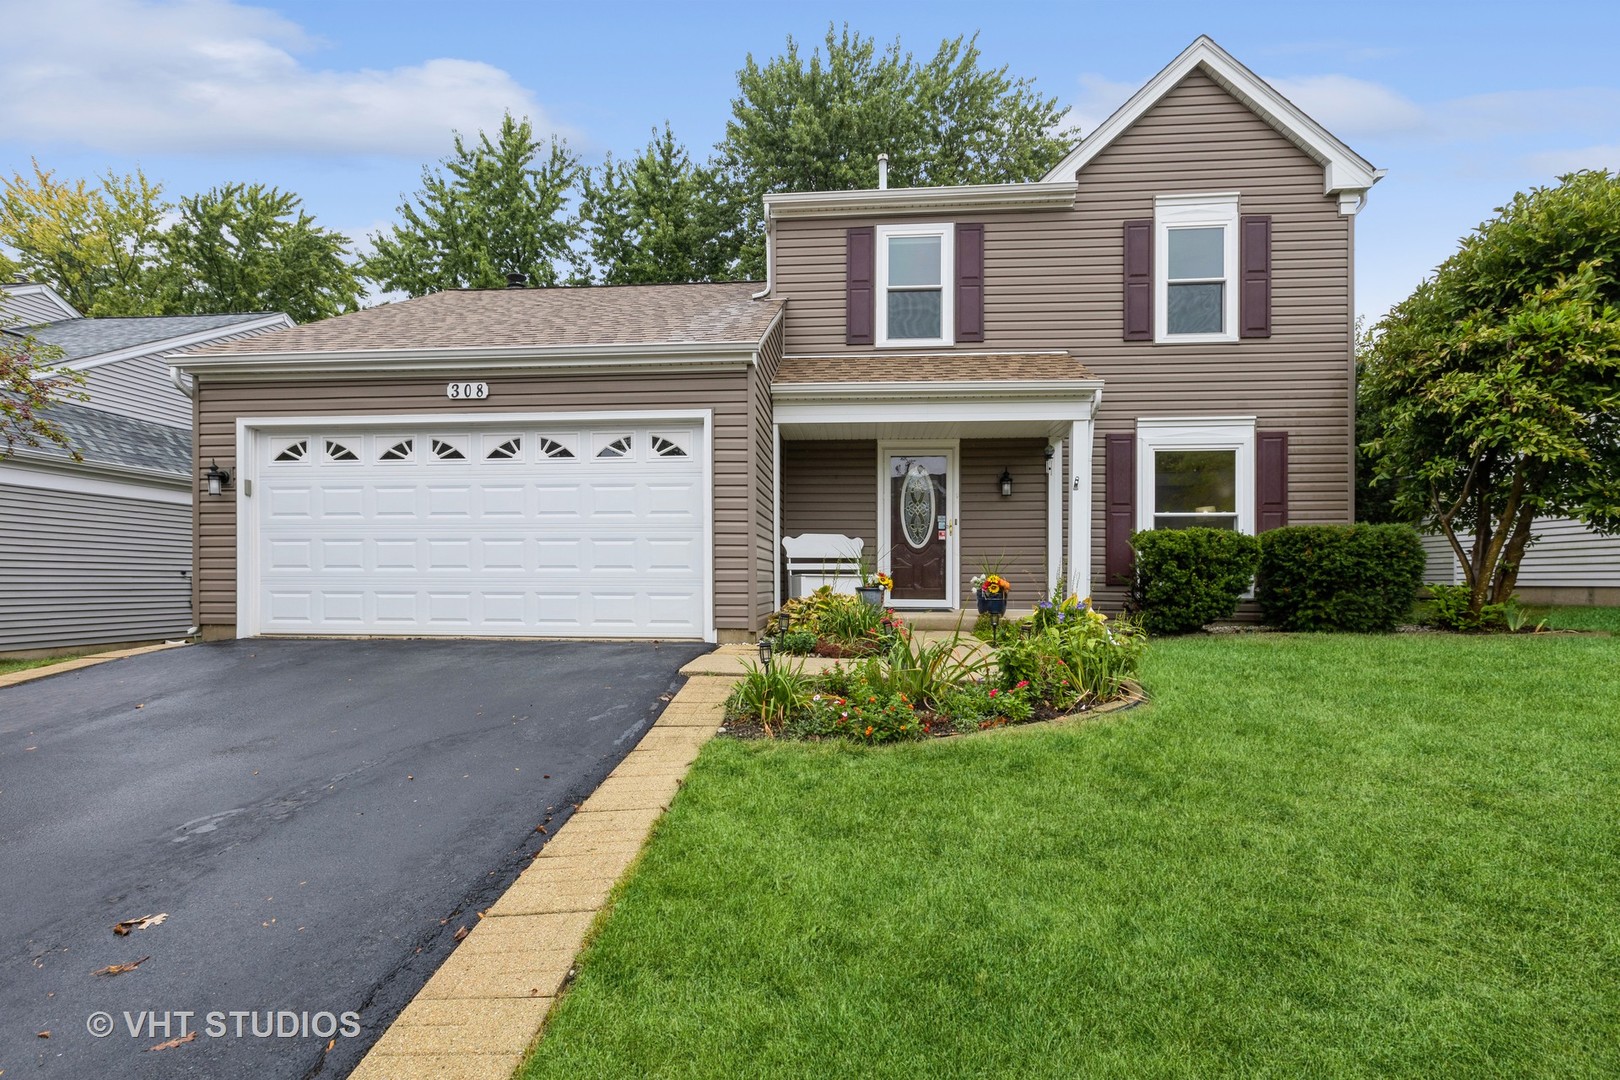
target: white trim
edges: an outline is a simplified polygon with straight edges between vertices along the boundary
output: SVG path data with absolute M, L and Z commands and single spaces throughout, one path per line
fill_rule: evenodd
M 955 241 L 954 223 L 909 223 L 877 226 L 875 230 L 876 261 L 875 266 L 875 325 L 874 348 L 922 348 L 954 345 Z M 889 241 L 901 237 L 935 237 L 940 239 L 939 290 L 941 299 L 940 336 L 935 338 L 891 338 L 888 333 L 889 253 Z M 923 288 L 904 288 L 900 291 L 932 291 Z
M 78 358 L 62 365 L 75 370 L 88 370 L 124 360 L 158 354 L 167 354 L 176 350 L 255 330 L 278 328 L 289 328 L 295 325 L 289 317 L 280 312 L 237 323 L 214 327 L 206 330 L 149 341 L 111 351 Z
M 1383 174 L 1209 38 L 1201 35 L 1079 144 L 1043 178 L 1043 182 L 1074 181 L 1077 173 L 1128 129 L 1194 69 L 1200 69 L 1260 117 L 1324 167 L 1324 195 L 1350 191 L 1365 193 Z
M 1054 436 L 1048 438 L 1048 446 L 1052 451 L 1052 457 L 1046 460 L 1047 480 L 1047 593 L 1050 594 L 1057 589 L 1064 556 L 1063 532 L 1064 524 L 1062 503 L 1064 486 L 1063 481 L 1065 454 L 1065 439 Z
M 295 374 L 318 372 L 383 372 L 461 370 L 474 366 L 493 370 L 652 367 L 667 367 L 672 360 L 746 366 L 762 345 L 762 338 L 750 341 L 713 343 L 685 342 L 654 344 L 595 344 L 552 346 L 496 346 L 414 349 L 363 349 L 269 353 L 191 353 L 169 356 L 174 366 L 187 373 L 214 372 L 260 375 L 268 373 Z
M 297 428 L 327 430 L 346 427 L 386 428 L 514 424 L 528 425 L 558 423 L 699 421 L 703 427 L 702 489 L 705 523 L 701 559 L 706 575 L 701 623 L 704 641 L 716 642 L 715 608 L 716 570 L 715 564 L 714 419 L 712 409 L 675 409 L 667 410 L 584 410 L 489 413 L 475 412 L 236 418 L 236 485 L 237 637 L 256 637 L 261 619 L 258 609 L 256 583 L 262 557 L 256 542 L 259 536 L 255 502 L 245 483 L 256 475 L 258 434 Z
M 899 401 L 812 403 L 779 403 L 774 408 L 775 422 L 781 425 L 856 423 L 898 424 L 913 423 L 952 423 L 971 424 L 993 422 L 1048 422 L 1058 429 L 1064 422 L 1089 416 L 1089 401 L 1014 400 L 1004 401 L 979 401 L 964 398 L 953 401 L 906 403 Z
M 1068 584 L 1068 593 L 1084 598 L 1091 596 L 1092 514 L 1092 461 L 1094 437 L 1094 421 L 1088 417 L 1073 424 L 1069 437 L 1070 450 L 1069 461 L 1070 476 Z
M 68 468 L 58 468 L 39 459 L 19 460 L 14 454 L 0 461 L 0 485 L 108 497 L 125 498 L 177 506 L 190 506 L 192 501 L 188 477 L 176 477 L 167 474 L 142 481 L 134 478 L 138 473 L 107 470 L 103 476 L 70 463 L 63 463 Z
M 1088 400 L 1103 383 L 1097 379 L 1053 380 L 999 380 L 986 378 L 977 380 L 878 381 L 807 383 L 775 383 L 772 387 L 773 401 L 858 401 L 892 397 L 901 401 L 946 400 L 954 398 L 1020 400 L 1029 399 L 1042 400 L 1065 399 Z
M 889 490 L 888 458 L 895 453 L 940 454 L 947 458 L 947 501 L 946 596 L 942 599 L 889 599 L 891 608 L 912 610 L 954 610 L 959 607 L 961 570 L 960 537 L 960 439 L 907 440 L 896 439 L 877 441 L 877 550 L 872 558 L 874 567 L 885 572 L 891 572 L 890 554 L 893 544 Z
M 970 212 L 992 210 L 1066 209 L 1074 206 L 1078 192 L 1072 178 L 1059 182 L 1020 183 L 854 190 L 850 191 L 770 193 L 763 198 L 766 223 L 782 219 L 883 214 L 887 215 Z M 767 245 L 772 237 L 768 227 Z
M 1155 528 L 1155 453 L 1161 449 L 1235 451 L 1234 493 L 1237 531 L 1250 535 L 1255 534 L 1255 477 L 1256 417 L 1228 417 L 1141 418 L 1136 422 L 1137 452 L 1136 529 L 1140 531 Z
M 773 471 L 772 500 L 773 529 L 772 540 L 773 566 L 773 610 L 784 602 L 782 590 L 782 566 L 783 562 L 782 533 L 782 439 L 780 423 L 773 423 Z
M 158 484 L 186 489 L 191 486 L 190 469 L 183 473 L 91 460 L 79 461 L 24 446 L 18 446 L 0 458 L 0 463 L 23 465 L 64 474 L 84 474 L 128 482 Z
M 1155 325 L 1155 342 L 1177 344 L 1222 343 L 1238 341 L 1239 299 L 1238 265 L 1239 231 L 1239 193 L 1223 192 L 1204 194 L 1160 196 L 1155 199 L 1154 245 L 1156 256 L 1153 261 Z M 1223 329 L 1216 333 L 1172 334 L 1168 333 L 1169 233 L 1173 228 L 1223 228 Z

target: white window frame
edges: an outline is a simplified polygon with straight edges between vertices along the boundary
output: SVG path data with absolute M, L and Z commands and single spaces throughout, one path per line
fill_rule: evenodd
M 1155 338 L 1156 343 L 1192 344 L 1238 342 L 1239 194 L 1234 192 L 1167 196 L 1155 198 L 1154 284 Z M 1221 333 L 1174 334 L 1168 333 L 1169 235 L 1172 229 L 1220 227 L 1224 229 L 1223 260 L 1224 275 L 1223 308 L 1223 329 Z
M 1156 528 L 1156 455 L 1159 450 L 1180 451 L 1190 450 L 1235 451 L 1235 504 L 1238 532 L 1255 535 L 1255 476 L 1256 417 L 1196 417 L 1137 419 L 1137 531 Z
M 876 226 L 875 307 L 875 346 L 883 347 L 954 346 L 954 295 L 955 291 L 954 256 L 954 223 L 916 223 Z M 940 288 L 941 292 L 941 336 L 934 338 L 893 338 L 889 336 L 887 319 L 889 284 L 889 242 L 890 238 L 907 236 L 937 236 L 941 238 Z

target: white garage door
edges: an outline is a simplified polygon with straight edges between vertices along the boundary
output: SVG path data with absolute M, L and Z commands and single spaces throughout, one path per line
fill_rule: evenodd
M 251 516 L 256 523 L 253 633 L 531 636 L 704 637 L 707 585 L 702 426 L 552 426 L 509 424 L 496 428 L 311 429 L 258 434 Z

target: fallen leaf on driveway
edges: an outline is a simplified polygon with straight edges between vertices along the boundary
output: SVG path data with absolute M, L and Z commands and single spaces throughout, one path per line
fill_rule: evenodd
M 37 1037 L 44 1039 L 47 1039 L 51 1037 L 51 1032 L 48 1030 L 44 1030 L 37 1033 Z
M 139 929 L 143 930 L 163 923 L 168 917 L 167 913 L 159 913 L 138 918 L 119 921 L 113 928 L 113 932 L 120 936 L 127 936 L 132 930 Z
M 335 1046 L 335 1038 L 330 1040 L 326 1047 L 324 1052 L 329 1053 Z
M 112 964 L 91 973 L 96 976 L 113 976 L 132 971 L 148 960 L 151 956 L 146 956 L 129 963 L 121 964 Z
M 198 1037 L 197 1031 L 192 1031 L 187 1034 L 149 1047 L 147 1051 L 165 1051 L 193 1041 Z
M 459 927 L 453 936 L 454 941 L 459 942 L 468 936 L 469 931 L 467 927 L 464 925 Z

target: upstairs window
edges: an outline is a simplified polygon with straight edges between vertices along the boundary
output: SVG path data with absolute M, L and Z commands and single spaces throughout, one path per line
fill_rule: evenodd
M 914 225 L 881 226 L 877 230 L 877 280 L 879 295 L 876 313 L 876 344 L 880 346 L 932 346 L 953 344 L 954 227 L 950 224 Z
M 1155 269 L 1156 341 L 1186 343 L 1237 341 L 1238 309 L 1238 195 L 1232 194 L 1161 197 L 1156 200 L 1154 226 L 1157 251 L 1162 254 Z

